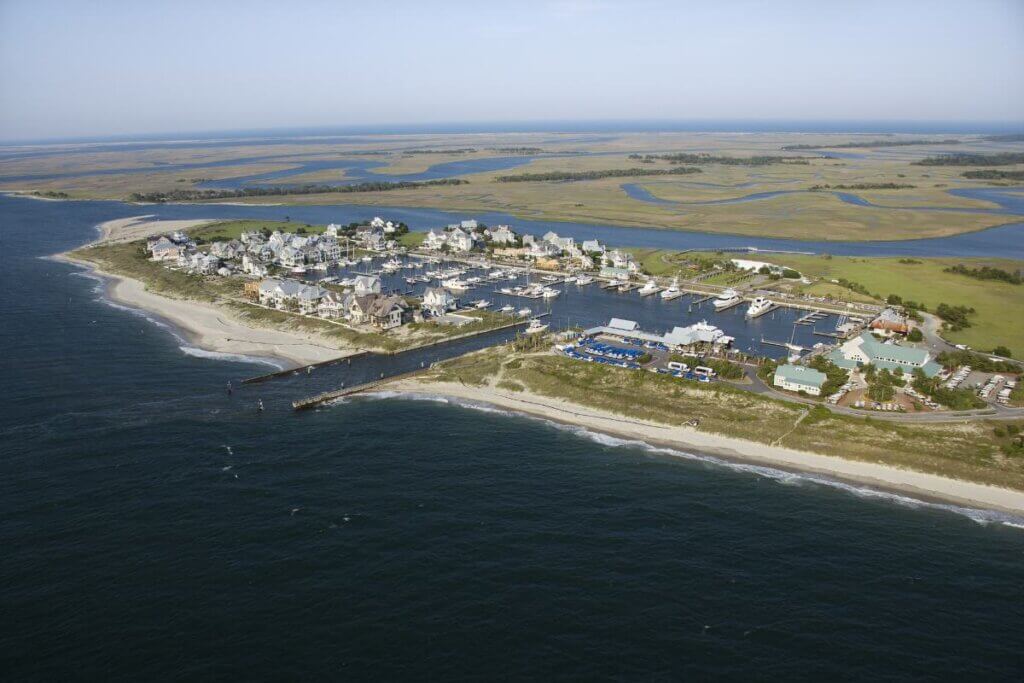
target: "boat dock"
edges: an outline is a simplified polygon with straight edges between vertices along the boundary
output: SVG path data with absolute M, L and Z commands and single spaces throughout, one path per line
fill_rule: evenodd
M 795 321 L 795 324 L 806 325 L 813 325 L 828 316 L 828 314 L 824 312 L 815 310 L 817 311 L 811 311 Z

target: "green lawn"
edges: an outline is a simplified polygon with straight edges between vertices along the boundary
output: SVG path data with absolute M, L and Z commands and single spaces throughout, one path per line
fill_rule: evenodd
M 208 224 L 188 231 L 193 238 L 201 239 L 208 242 L 238 239 L 243 232 L 258 231 L 265 229 L 272 231 L 278 230 L 282 232 L 296 232 L 303 231 L 312 234 L 319 234 L 325 232 L 326 226 L 316 226 L 299 222 L 248 220 L 234 220 Z

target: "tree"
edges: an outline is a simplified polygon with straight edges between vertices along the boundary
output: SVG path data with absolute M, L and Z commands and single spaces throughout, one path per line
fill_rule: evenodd
M 993 348 L 993 354 L 999 356 L 1008 358 L 1012 357 L 1012 353 L 1010 349 L 1005 346 L 1001 345 Z
M 908 340 L 912 342 L 919 342 L 923 341 L 923 334 L 920 329 L 915 327 L 908 332 Z

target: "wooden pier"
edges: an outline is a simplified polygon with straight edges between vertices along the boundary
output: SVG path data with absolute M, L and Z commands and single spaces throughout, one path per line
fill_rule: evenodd
M 807 325 L 812 325 L 828 316 L 828 314 L 817 310 L 808 313 L 796 320 L 794 324 Z

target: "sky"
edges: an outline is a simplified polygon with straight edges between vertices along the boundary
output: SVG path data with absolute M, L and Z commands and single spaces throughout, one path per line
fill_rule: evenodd
M 504 2 L 259 0 L 149 1 L 0 0 L 0 140 L 226 130 L 362 125 L 571 120 L 761 120 L 1024 121 L 1024 0 L 917 1 L 660 1 L 565 0 Z

